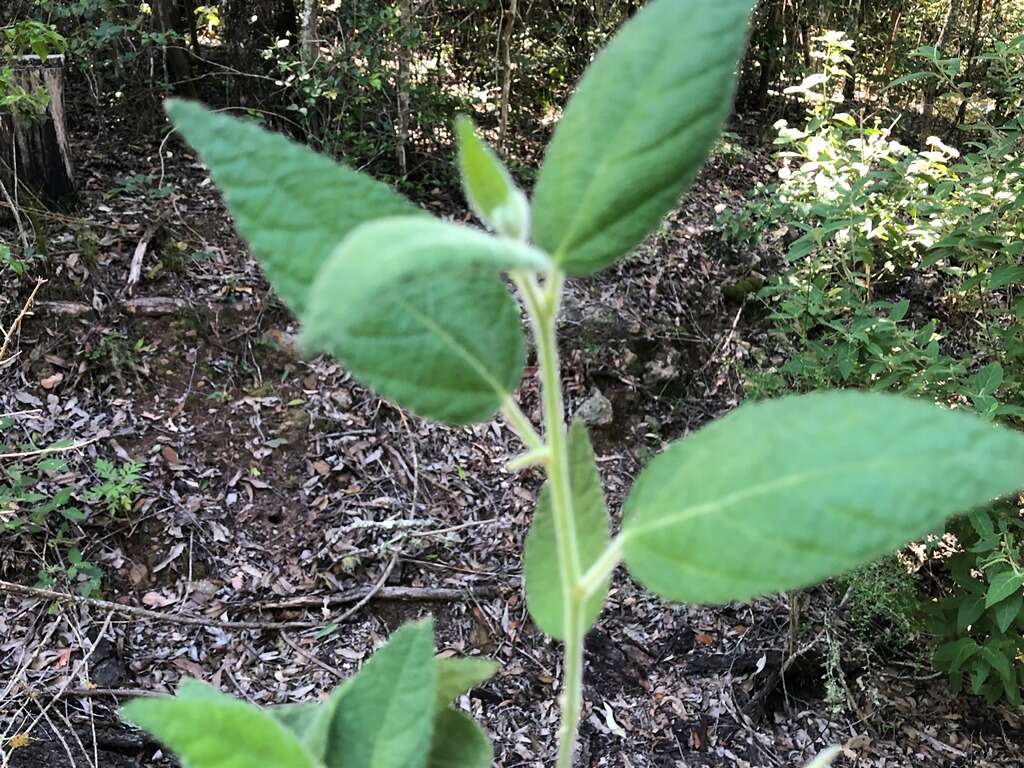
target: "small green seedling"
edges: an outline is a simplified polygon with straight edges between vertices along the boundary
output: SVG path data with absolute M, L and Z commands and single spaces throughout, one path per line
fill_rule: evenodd
M 525 546 L 524 569 L 528 607 L 537 626 L 564 644 L 563 685 L 557 767 L 570 768 L 581 711 L 584 637 L 599 615 L 615 568 L 623 561 L 635 580 L 668 600 L 718 604 L 803 587 L 879 556 L 940 526 L 945 517 L 1008 494 L 1024 483 L 1024 437 L 969 416 L 901 398 L 850 392 L 807 395 L 745 406 L 664 451 L 640 474 L 624 505 L 622 529 L 613 535 L 588 433 L 582 423 L 566 424 L 555 326 L 565 278 L 591 274 L 614 264 L 651 232 L 684 192 L 713 146 L 730 107 L 737 63 L 743 48 L 752 0 L 653 0 L 628 23 L 591 65 L 562 116 L 539 175 L 530 206 L 494 153 L 479 140 L 466 120 L 458 124 L 460 168 L 469 203 L 493 235 L 431 218 L 385 186 L 259 127 L 177 101 L 167 107 L 175 126 L 200 152 L 272 285 L 302 320 L 306 345 L 337 356 L 360 381 L 420 416 L 453 424 L 484 423 L 500 413 L 526 446 L 511 467 L 542 466 L 548 475 Z M 429 622 L 405 626 L 352 678 L 322 702 L 263 711 L 188 681 L 174 699 L 133 701 L 124 714 L 159 737 L 192 768 L 247 766 L 357 768 L 487 768 L 493 755 L 481 728 L 450 705 L 455 697 L 489 677 L 494 666 L 474 660 L 435 660 Z M 543 392 L 543 437 L 514 400 L 526 359 L 520 312 L 501 275 L 513 281 L 531 322 Z M 816 757 L 815 767 L 832 762 L 834 750 Z

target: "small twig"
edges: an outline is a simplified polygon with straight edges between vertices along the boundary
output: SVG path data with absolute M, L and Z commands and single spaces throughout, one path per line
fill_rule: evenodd
M 6 453 L 0 454 L 0 460 L 18 459 L 44 455 L 52 453 L 75 450 L 89 445 L 97 441 L 100 438 L 92 438 L 85 440 L 63 446 L 56 445 L 45 448 L 19 452 Z
M 487 586 L 458 588 L 406 587 L 397 586 L 393 587 L 381 587 L 373 596 L 377 600 L 439 602 L 462 601 L 473 597 L 480 598 L 493 598 L 501 594 L 495 586 Z M 287 610 L 300 608 L 333 607 L 357 601 L 366 595 L 368 590 L 360 589 L 334 596 L 292 598 L 291 600 L 272 603 L 261 603 L 254 607 L 264 610 Z
M 118 305 L 122 309 L 129 314 L 143 316 L 161 316 L 188 309 L 195 306 L 186 300 L 178 297 L 153 296 L 132 298 Z M 81 302 L 61 301 L 52 301 L 38 303 L 36 307 L 37 312 L 67 317 L 80 317 L 91 314 L 97 310 L 92 306 Z
M 47 281 L 39 277 L 36 283 L 28 298 L 17 316 L 9 328 L 5 330 L 0 327 L 0 331 L 4 336 L 4 340 L 2 345 L 0 345 L 0 366 L 5 362 L 4 358 L 10 346 L 11 341 L 32 304 L 39 289 Z
M 140 281 L 142 265 L 150 242 L 162 225 L 163 221 L 159 219 L 148 227 L 139 241 L 134 251 L 126 284 L 126 290 L 130 293 L 133 287 Z
M 35 415 L 41 413 L 41 409 L 35 408 L 37 409 L 29 409 L 20 411 L 16 411 L 0 413 L 0 418 L 11 418 Z
M 59 687 L 57 693 L 67 690 L 82 670 L 87 668 L 88 661 L 99 646 L 101 640 L 106 633 L 109 627 L 114 613 L 111 610 L 108 614 L 96 638 L 92 645 L 75 667 Z M 58 699 L 59 695 L 45 706 L 40 708 L 40 714 L 32 723 L 27 730 L 30 733 L 35 729 L 41 719 L 45 718 L 48 711 Z
M 284 631 L 281 631 L 281 637 L 295 652 L 315 665 L 335 676 L 337 679 L 342 679 L 346 676 L 341 671 L 321 660 L 314 655 L 303 649 Z
M 406 601 L 458 601 L 473 597 L 496 597 L 499 591 L 493 587 L 485 587 L 458 589 L 440 588 L 392 587 L 381 586 L 355 590 L 334 597 L 314 598 L 300 598 L 283 603 L 257 604 L 251 608 L 262 610 L 293 609 L 307 607 L 330 607 L 355 602 L 359 604 L 337 619 L 327 617 L 320 621 L 265 622 L 257 621 L 224 621 L 203 617 L 163 613 L 143 608 L 39 588 L 25 586 L 0 580 L 0 592 L 38 599 L 87 605 L 156 621 L 194 626 L 207 626 L 230 630 L 250 629 L 265 630 L 309 629 L 321 627 L 328 623 L 341 623 L 371 599 Z
M 336 623 L 342 623 L 352 616 L 370 601 L 374 596 L 380 592 L 393 570 L 398 560 L 398 555 L 396 552 L 392 557 L 387 566 L 385 567 L 376 583 L 350 608 L 336 620 Z
M 127 697 L 147 697 L 151 698 L 172 695 L 168 692 L 164 692 L 134 688 L 75 688 L 62 691 L 47 690 L 41 695 L 57 698 L 101 698 L 108 697 L 112 698 Z
M 11 211 L 20 237 L 23 249 L 23 254 L 27 259 L 30 249 L 27 234 L 20 216 L 18 207 L 16 203 L 11 197 L 5 185 L 0 180 L 0 192 Z M 2 354 L 0 354 L 0 360 L 2 360 Z
M 271 630 L 292 629 L 308 629 L 322 626 L 322 622 L 307 622 L 303 621 L 277 622 L 242 621 L 236 622 L 193 616 L 169 614 L 94 598 L 88 598 L 41 588 L 29 587 L 0 580 L 0 592 L 62 603 L 68 602 L 81 605 L 86 605 L 157 621 L 193 626 L 207 626 L 230 630 L 245 629 Z

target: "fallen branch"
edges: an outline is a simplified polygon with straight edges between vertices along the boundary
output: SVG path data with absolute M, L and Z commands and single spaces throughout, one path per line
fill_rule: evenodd
M 187 309 L 193 305 L 185 299 L 174 297 L 140 297 L 129 299 L 116 305 L 129 314 L 144 316 L 161 316 Z M 80 302 L 58 301 L 37 303 L 37 312 L 66 317 L 80 317 L 95 312 L 94 306 Z
M 285 603 L 250 606 L 257 609 L 283 609 L 329 606 L 357 603 L 354 609 L 347 612 L 337 620 L 326 617 L 318 621 L 295 621 L 275 622 L 253 621 L 225 621 L 206 617 L 164 613 L 139 607 L 40 588 L 31 587 L 0 580 L 0 592 L 42 600 L 91 606 L 106 611 L 113 611 L 155 621 L 182 625 L 214 627 L 226 630 L 279 630 L 320 628 L 326 624 L 346 619 L 372 599 L 384 600 L 443 601 L 464 600 L 471 597 L 492 597 L 498 595 L 495 587 L 460 590 L 456 589 L 396 587 L 362 588 L 333 597 L 298 599 Z
M 20 459 L 45 455 L 50 453 L 72 451 L 89 445 L 97 441 L 100 438 L 91 438 L 89 439 L 66 445 L 55 445 L 46 448 L 0 454 L 0 460 Z
M 497 586 L 486 586 L 468 586 L 463 588 L 411 587 L 382 587 L 372 597 L 379 600 L 421 602 L 456 602 L 474 598 L 493 598 L 501 595 Z M 263 610 L 288 610 L 301 608 L 334 607 L 360 601 L 369 591 L 361 588 L 347 592 L 319 597 L 301 597 L 273 603 L 259 603 L 252 607 Z

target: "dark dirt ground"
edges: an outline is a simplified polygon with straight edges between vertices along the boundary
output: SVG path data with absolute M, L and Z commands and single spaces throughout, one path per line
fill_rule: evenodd
M 520 448 L 500 422 L 460 429 L 425 423 L 372 396 L 331 359 L 304 359 L 294 346 L 295 323 L 268 291 L 202 168 L 182 145 L 160 132 L 141 137 L 109 122 L 72 127 L 82 200 L 72 215 L 35 217 L 49 254 L 32 267 L 47 280 L 20 332 L 14 361 L 0 372 L 0 414 L 17 414 L 5 444 L 86 443 L 64 455 L 70 468 L 47 482 L 75 486 L 87 518 L 79 524 L 83 554 L 104 571 L 103 598 L 166 615 L 163 622 L 87 604 L 57 604 L 5 593 L 0 607 L 0 767 L 37 768 L 164 765 L 157 745 L 117 721 L 116 705 L 139 691 L 168 692 L 187 674 L 261 705 L 316 698 L 347 676 L 402 622 L 430 613 L 437 618 L 439 651 L 494 656 L 504 665 L 496 678 L 461 701 L 488 727 L 503 767 L 550 765 L 557 723 L 558 648 L 532 627 L 519 586 L 519 555 L 540 480 L 536 473 L 510 474 L 503 463 Z M 799 766 L 829 743 L 847 746 L 839 766 L 1020 766 L 1021 714 L 954 697 L 926 665 L 911 657 L 865 664 L 847 630 L 841 596 L 831 585 L 806 592 L 796 657 L 784 668 L 790 613 L 786 596 L 717 608 L 665 606 L 618 573 L 605 614 L 588 640 L 585 706 L 579 766 Z M 723 286 L 771 263 L 764 253 L 727 253 L 714 230 L 714 205 L 736 200 L 761 168 L 752 155 L 745 160 L 715 158 L 683 204 L 633 258 L 595 279 L 571 283 L 562 323 L 566 400 L 573 411 L 598 389 L 612 405 L 612 423 L 595 429 L 595 444 L 614 510 L 638 469 L 664 445 L 736 406 L 743 396 L 738 365 L 765 341 L 754 307 L 723 295 Z M 80 499 L 98 457 L 144 463 L 142 489 L 130 511 L 114 514 Z M 34 585 L 40 561 L 57 566 L 68 556 L 53 527 L 34 537 L 5 534 L 0 577 Z M 7 325 L 27 296 L 28 286 L 7 284 L 0 300 L 0 323 Z M 309 622 L 310 628 L 233 629 L 217 621 Z M 539 417 L 537 391 L 529 368 L 521 392 L 525 412 Z M 386 576 L 384 590 L 349 617 L 354 597 Z M 131 257 L 148 237 L 139 284 L 127 286 Z M 184 625 L 181 617 L 204 617 L 211 626 Z M 448 200 L 429 201 L 444 212 L 456 210 Z

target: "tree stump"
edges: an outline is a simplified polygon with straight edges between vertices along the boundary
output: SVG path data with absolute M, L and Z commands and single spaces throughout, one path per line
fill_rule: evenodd
M 45 108 L 0 112 L 0 178 L 10 195 L 20 201 L 40 201 L 48 207 L 63 207 L 75 197 L 74 176 L 63 103 L 63 55 L 50 55 L 45 61 L 36 56 L 22 56 L 13 62 L 14 81 L 27 90 L 43 89 L 49 97 Z

